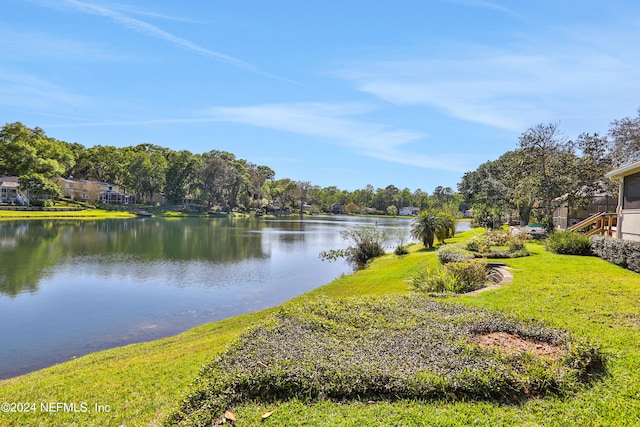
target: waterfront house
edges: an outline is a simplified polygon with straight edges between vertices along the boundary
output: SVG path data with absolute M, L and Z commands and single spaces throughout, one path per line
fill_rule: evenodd
M 420 208 L 411 206 L 407 207 L 404 207 L 399 210 L 399 215 L 402 216 L 416 216 L 420 213 Z
M 18 177 L 12 176 L 2 176 L 0 179 L 0 200 L 5 203 L 16 202 L 18 199 L 18 190 L 19 188 Z
M 118 185 L 109 183 L 89 180 L 83 180 L 67 178 L 54 178 L 53 181 L 59 186 L 64 197 L 72 200 L 91 203 L 122 204 L 136 204 L 136 199 L 135 195 L 123 193 Z
M 621 167 L 610 172 L 605 175 L 607 178 L 619 180 L 620 184 L 619 191 L 619 199 L 617 209 L 617 222 L 616 237 L 627 240 L 640 241 L 640 161 Z

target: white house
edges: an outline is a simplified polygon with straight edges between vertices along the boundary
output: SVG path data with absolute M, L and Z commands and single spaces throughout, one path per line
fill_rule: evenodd
M 419 214 L 420 210 L 420 208 L 416 207 L 408 206 L 410 207 L 404 207 L 399 210 L 399 215 L 402 216 L 415 216 Z
M 18 183 L 18 177 L 4 176 L 0 178 L 0 200 L 3 202 L 13 202 L 17 201 L 18 195 L 19 184 Z
M 604 175 L 608 178 L 615 178 L 620 180 L 620 185 L 619 198 L 617 210 L 617 228 L 616 232 L 618 238 L 628 240 L 640 241 L 640 161 L 623 166 Z

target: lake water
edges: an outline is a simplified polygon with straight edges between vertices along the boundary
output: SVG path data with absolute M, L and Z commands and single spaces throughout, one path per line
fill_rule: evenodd
M 319 260 L 320 251 L 345 247 L 339 232 L 353 226 L 376 223 L 383 228 L 410 228 L 409 219 L 328 216 L 275 219 L 149 219 L 82 221 L 30 221 L 0 222 L 0 378 L 6 378 L 35 370 L 98 350 L 170 336 L 200 324 L 274 306 L 326 283 L 352 270 L 343 260 L 331 263 Z

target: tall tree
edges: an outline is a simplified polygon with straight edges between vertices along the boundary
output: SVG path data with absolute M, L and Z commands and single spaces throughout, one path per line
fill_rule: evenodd
M 61 192 L 59 188 L 48 179 L 42 175 L 37 173 L 28 173 L 30 174 L 23 175 L 19 177 L 19 183 L 21 190 L 27 193 L 32 203 L 36 200 L 46 196 L 56 199 L 61 197 Z
M 134 191 L 139 197 L 138 201 L 146 199 L 151 200 L 154 194 L 161 192 L 164 187 L 166 174 L 167 161 L 161 152 L 145 151 L 134 151 L 130 157 L 127 166 L 128 173 L 125 182 L 128 189 Z
M 132 152 L 130 148 L 118 148 L 114 146 L 104 146 L 98 145 L 79 152 L 76 163 L 70 174 L 75 178 L 93 180 L 111 183 L 119 185 L 124 185 L 125 177 L 125 166 L 129 161 L 128 157 Z
M 38 127 L 31 129 L 19 122 L 5 124 L 0 131 L 0 174 L 18 176 L 33 173 L 40 174 L 48 178 L 50 177 L 66 175 L 75 163 L 75 158 L 69 144 L 46 136 L 45 131 Z
M 503 181 L 504 173 L 504 164 L 499 161 L 489 161 L 482 164 L 474 171 L 466 172 L 463 176 L 462 180 L 458 185 L 458 189 L 462 194 L 465 201 L 472 205 L 476 222 L 486 227 L 494 228 L 500 225 L 502 216 L 510 208 L 510 187 Z
M 225 209 L 229 207 L 227 203 L 226 195 L 228 194 L 230 186 L 230 181 L 235 181 L 236 177 L 236 171 L 225 159 L 212 155 L 206 155 L 203 159 L 199 172 L 199 186 L 201 199 L 210 206 L 217 204 L 222 204 Z
M 552 227 L 553 221 L 553 200 L 561 195 L 571 191 L 574 185 L 571 172 L 572 166 L 576 160 L 572 145 L 568 140 L 559 130 L 557 124 L 551 123 L 547 124 L 539 124 L 527 130 L 519 139 L 520 151 L 522 155 L 522 166 L 519 170 L 521 179 L 526 180 L 532 187 L 533 193 L 544 216 L 544 221 L 547 226 Z
M 611 122 L 609 132 L 612 139 L 611 143 L 612 159 L 615 166 L 621 166 L 625 164 L 640 160 L 640 108 L 638 108 L 637 117 L 628 117 Z
M 166 155 L 167 166 L 165 172 L 165 185 L 164 189 L 166 198 L 169 203 L 177 204 L 182 203 L 183 199 L 187 196 L 188 192 L 195 180 L 198 164 L 197 158 L 190 152 L 186 150 L 176 152 L 171 150 Z
M 302 216 L 304 209 L 304 205 L 307 200 L 307 195 L 309 190 L 312 186 L 309 181 L 296 181 L 299 200 L 299 212 Z

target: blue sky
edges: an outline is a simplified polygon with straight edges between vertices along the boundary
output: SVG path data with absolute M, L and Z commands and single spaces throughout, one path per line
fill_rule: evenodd
M 252 162 L 271 166 L 279 177 L 353 190 L 370 184 L 383 188 L 390 184 L 431 192 L 438 185 L 455 188 L 463 173 L 516 147 L 519 135 L 538 123 L 557 122 L 566 137 L 575 138 L 582 132 L 606 133 L 612 120 L 635 115 L 640 102 L 640 3 L 636 0 L 547 0 L 525 1 L 462 0 L 345 1 L 219 0 L 161 1 L 105 0 L 3 0 L 0 9 L 0 115 L 3 123 L 19 121 L 30 127 L 41 126 L 50 137 L 86 145 L 134 145 L 145 142 L 200 153 L 215 149 L 229 151 Z

